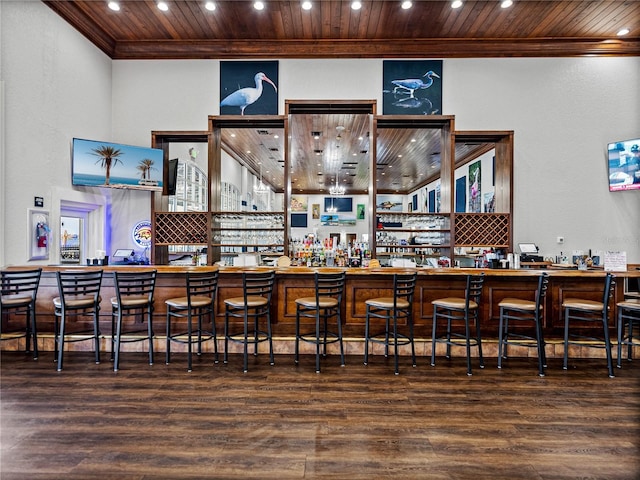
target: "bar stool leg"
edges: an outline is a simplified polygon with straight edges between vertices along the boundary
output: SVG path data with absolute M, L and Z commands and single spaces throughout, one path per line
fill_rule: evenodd
M 431 366 L 435 366 L 436 348 L 436 343 L 437 321 L 437 306 L 433 305 L 433 314 L 432 337 L 432 345 L 431 362 Z
M 150 307 L 148 310 L 148 317 L 147 324 L 148 322 L 149 352 L 149 365 L 154 365 L 154 354 L 153 337 L 154 335 L 152 325 L 152 310 Z
M 393 316 L 393 327 L 394 345 L 394 349 L 395 371 L 395 375 L 399 375 L 399 369 L 398 348 L 398 344 L 397 321 L 397 312 L 394 311 Z M 388 345 L 388 340 L 387 343 Z
M 269 348 L 270 356 L 270 364 L 271 366 L 275 365 L 274 355 L 273 350 L 272 331 L 271 320 L 270 311 L 268 311 L 266 316 L 267 320 L 267 331 Z
M 171 307 L 167 304 L 166 326 L 166 338 L 165 359 L 165 363 L 168 365 L 170 362 L 170 344 L 171 342 L 170 337 L 171 333 L 170 326 L 170 311 Z
M 299 308 L 301 307 L 297 307 L 296 310 L 296 323 L 295 340 L 294 361 L 297 365 L 299 362 L 299 343 L 300 325 L 300 321 Z
M 95 364 L 100 364 L 100 341 L 99 337 L 100 333 L 99 328 L 99 317 L 97 309 L 96 309 L 93 316 L 94 318 L 94 338 L 95 360 Z
M 364 359 L 364 365 L 368 365 L 369 345 L 369 331 L 370 325 L 369 308 L 371 308 L 367 305 L 365 324 L 365 332 Z
M 188 309 L 187 316 L 187 323 L 188 357 L 188 372 L 192 372 L 192 314 L 191 309 Z
M 243 360 L 243 369 L 244 373 L 248 373 L 248 313 L 249 307 L 244 308 L 244 336 L 243 355 L 244 353 Z
M 319 305 L 315 312 L 316 337 L 316 373 L 320 373 L 320 309 Z M 326 342 L 325 347 L 326 349 Z
M 610 338 L 608 328 L 607 315 L 607 311 L 604 311 L 602 319 L 603 323 L 604 337 L 606 354 L 607 362 L 608 373 L 610 378 L 614 378 L 613 366 L 611 348 Z
M 564 371 L 568 369 L 568 351 L 569 329 L 569 310 L 565 308 L 565 317 L 564 340 L 564 348 L 563 367 Z
M 624 324 L 623 313 L 623 308 L 618 308 L 617 319 L 617 337 L 618 341 L 617 350 L 617 368 L 621 368 L 622 345 L 623 341 Z
M 57 371 L 62 371 L 63 365 L 64 338 L 65 322 L 66 317 L 64 311 L 63 312 L 59 324 L 60 328 L 57 340 L 58 348 L 58 354 Z
M 341 317 L 340 312 L 338 309 L 337 320 L 337 327 L 339 338 L 339 344 L 341 359 L 341 366 L 344 367 L 345 365 L 345 359 L 343 343 L 342 332 Z
M 118 309 L 118 312 L 116 324 L 115 343 L 114 372 L 117 372 L 119 369 L 119 364 L 120 344 L 121 338 L 122 318 L 121 309 Z

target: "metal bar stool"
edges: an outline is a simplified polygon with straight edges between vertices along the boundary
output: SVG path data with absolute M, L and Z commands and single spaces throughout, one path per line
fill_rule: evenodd
M 112 312 L 111 359 L 114 363 L 113 370 L 119 371 L 120 346 L 122 342 L 128 343 L 147 340 L 149 344 L 148 350 L 150 366 L 154 364 L 153 337 L 153 312 L 154 292 L 156 280 L 156 269 L 137 272 L 114 272 L 114 280 L 116 292 L 116 297 L 111 298 Z M 138 322 L 143 323 L 145 313 L 147 318 L 147 330 L 137 328 L 123 332 L 123 315 L 135 315 Z M 123 339 L 122 334 L 135 336 Z M 136 336 L 134 335 L 147 332 L 145 336 Z
M 55 320 L 55 358 L 57 358 L 57 371 L 62 371 L 64 343 L 94 340 L 95 363 L 100 364 L 99 331 L 100 291 L 103 274 L 103 270 L 91 270 L 89 271 L 56 271 L 59 295 L 53 299 Z M 92 319 L 92 329 L 83 328 L 70 332 L 66 329 L 68 320 L 72 318 L 78 321 L 89 315 Z
M 414 340 L 413 309 L 413 300 L 417 277 L 417 272 L 410 273 L 396 273 L 393 277 L 393 296 L 373 298 L 365 301 L 366 307 L 365 340 L 364 365 L 368 365 L 369 349 L 369 343 L 376 343 L 384 345 L 384 356 L 388 357 L 390 344 L 394 345 L 395 375 L 399 374 L 398 346 L 405 345 L 411 345 L 412 364 L 416 368 L 416 361 Z M 372 318 L 385 319 L 385 327 L 383 331 L 376 333 L 370 333 L 370 322 Z M 405 323 L 408 328 L 408 334 L 403 334 L 398 331 L 398 323 Z
M 242 272 L 243 296 L 225 299 L 225 342 L 224 363 L 228 363 L 228 342 L 231 341 L 243 344 L 243 371 L 248 373 L 248 343 L 254 343 L 254 355 L 258 355 L 258 344 L 265 341 L 269 343 L 270 364 L 274 365 L 271 325 L 271 301 L 275 279 L 275 271 L 271 270 L 265 271 L 256 270 Z M 243 318 L 243 330 L 239 332 L 231 332 L 229 326 L 230 317 Z M 266 331 L 260 328 L 259 321 L 263 316 L 266 320 Z M 252 321 L 252 326 L 248 325 L 250 317 Z
M 31 340 L 33 340 L 33 359 L 38 360 L 36 309 L 36 299 L 42 268 L 26 270 L 7 270 L 0 272 L 0 284 L 1 288 L 0 301 L 0 338 L 5 341 L 25 337 L 26 344 L 25 349 L 27 353 L 31 351 Z M 25 316 L 25 325 L 18 330 L 8 329 L 3 330 L 2 325 L 6 320 L 8 328 L 9 316 L 12 314 Z M 8 333 L 13 334 L 6 339 L 1 336 Z
M 477 347 L 480 364 L 480 368 L 484 368 L 479 317 L 480 303 L 484 279 L 484 273 L 476 275 L 466 275 L 465 297 L 447 297 L 432 301 L 433 311 L 432 350 L 431 365 L 435 367 L 436 349 L 436 343 L 446 343 L 446 359 L 451 357 L 451 346 L 466 346 L 467 375 L 472 375 L 471 358 L 471 346 Z M 465 334 L 456 333 L 451 331 L 452 321 L 463 321 L 465 329 Z M 437 324 L 439 319 L 446 319 L 447 323 L 446 331 L 444 335 L 437 336 Z M 471 322 L 476 324 L 476 334 L 472 338 L 471 331 Z
M 542 331 L 543 313 L 543 303 L 548 287 L 548 274 L 543 272 L 539 277 L 534 301 L 515 298 L 505 298 L 498 304 L 500 308 L 498 356 L 498 368 L 502 368 L 502 360 L 507 357 L 507 351 L 508 345 L 516 345 L 537 348 L 538 352 L 539 375 L 544 377 L 546 364 L 545 344 Z M 536 332 L 533 336 L 509 331 L 509 322 L 521 323 L 519 322 L 533 323 Z
M 167 299 L 165 302 L 167 310 L 166 319 L 166 364 L 170 364 L 171 348 L 171 342 L 186 344 L 188 351 L 188 372 L 192 372 L 192 356 L 193 344 L 197 344 L 197 355 L 202 355 L 202 341 L 213 340 L 214 350 L 214 363 L 218 363 L 218 352 L 215 319 L 215 301 L 218 285 L 218 269 L 204 272 L 186 272 L 186 296 Z M 172 319 L 182 319 L 186 318 L 186 331 L 172 332 Z M 211 324 L 211 330 L 204 330 L 203 321 L 207 316 Z M 198 320 L 194 331 L 193 323 L 194 316 Z
M 316 372 L 320 374 L 320 347 L 323 346 L 323 357 L 327 356 L 327 344 L 339 342 L 341 361 L 341 366 L 345 366 L 345 360 L 342 333 L 341 307 L 346 276 L 345 271 L 337 272 L 321 271 L 314 274 L 315 295 L 296 299 L 296 330 L 295 353 L 295 364 L 299 362 L 299 344 L 301 340 L 316 345 Z M 313 318 L 315 321 L 315 329 L 307 333 L 300 333 L 300 317 Z M 328 322 L 330 318 L 335 318 L 337 326 L 337 332 L 329 330 Z
M 596 348 L 604 348 L 606 352 L 607 364 L 609 377 L 614 378 L 608 322 L 609 306 L 610 298 L 613 293 L 615 284 L 614 277 L 611 273 L 607 273 L 605 279 L 602 301 L 596 301 L 587 299 L 571 298 L 567 298 L 563 301 L 562 306 L 564 313 L 565 322 L 564 329 L 564 354 L 563 369 L 567 370 L 568 360 L 568 351 L 569 345 L 578 345 Z M 602 327 L 603 337 L 597 337 L 574 333 L 570 335 L 570 322 L 574 320 L 582 322 L 600 323 Z M 589 342 L 599 342 L 584 344 L 585 340 Z
M 618 339 L 617 362 L 617 367 L 621 369 L 622 349 L 622 345 L 627 345 L 627 360 L 631 362 L 633 354 L 633 346 L 640 346 L 640 341 L 634 341 L 634 326 L 640 328 L 640 299 L 628 299 L 624 301 L 617 303 L 617 317 Z

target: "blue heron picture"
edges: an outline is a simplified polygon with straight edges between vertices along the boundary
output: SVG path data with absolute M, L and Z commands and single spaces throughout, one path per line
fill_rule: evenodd
M 383 114 L 388 115 L 392 114 L 401 115 L 442 115 L 442 68 L 443 62 L 439 60 L 412 60 L 408 61 L 384 60 L 383 65 Z
M 278 115 L 278 61 L 249 61 L 245 62 L 223 61 L 220 65 L 220 115 Z

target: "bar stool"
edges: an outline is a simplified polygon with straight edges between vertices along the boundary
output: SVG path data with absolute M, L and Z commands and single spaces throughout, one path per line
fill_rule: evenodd
M 218 279 L 219 273 L 217 269 L 204 272 L 186 272 L 186 296 L 170 298 L 165 301 L 167 311 L 166 316 L 166 364 L 170 364 L 171 348 L 171 342 L 186 344 L 188 351 L 188 372 L 192 372 L 192 355 L 193 345 L 197 344 L 197 356 L 202 355 L 202 341 L 213 340 L 214 350 L 214 363 L 218 363 L 218 352 L 215 319 L 215 301 L 218 285 Z M 172 332 L 172 319 L 186 319 L 186 331 Z M 211 330 L 204 330 L 203 321 L 207 316 L 211 324 Z M 194 329 L 193 324 L 194 318 L 198 320 Z
M 111 359 L 114 363 L 113 370 L 119 371 L 120 346 L 122 342 L 128 343 L 147 340 L 149 344 L 148 350 L 149 360 L 149 365 L 153 365 L 154 361 L 153 340 L 153 326 L 152 322 L 153 314 L 154 291 L 156 280 L 156 270 L 135 272 L 114 272 L 114 280 L 116 292 L 116 297 L 111 298 L 112 312 Z M 123 315 L 137 315 L 137 321 L 142 322 L 145 314 L 147 318 L 146 336 L 135 336 L 137 334 L 144 333 L 146 330 L 136 329 L 123 332 Z M 122 334 L 134 336 L 124 339 Z
M 614 378 L 612 362 L 611 345 L 608 324 L 609 302 L 614 289 L 615 284 L 614 277 L 611 273 L 607 273 L 605 279 L 602 302 L 585 299 L 573 298 L 566 298 L 561 305 L 564 310 L 565 325 L 564 328 L 564 354 L 563 369 L 567 370 L 568 358 L 568 349 L 569 345 L 578 345 L 596 348 L 604 348 L 606 352 L 607 364 L 609 377 Z M 575 320 L 582 322 L 600 323 L 602 327 L 603 337 L 597 337 L 580 334 L 570 334 L 570 321 Z M 591 343 L 585 344 L 578 340 L 593 342 L 598 342 L 598 344 Z M 570 338 L 576 339 L 571 341 Z
M 33 340 L 33 359 L 38 360 L 37 332 L 36 311 L 36 299 L 42 268 L 26 270 L 7 270 L 0 272 L 0 338 L 7 333 L 16 334 L 1 340 L 10 340 L 25 337 L 26 346 L 25 350 L 28 354 L 31 350 L 31 340 Z M 25 326 L 18 330 L 10 329 L 3 332 L 2 325 L 6 319 L 8 327 L 9 314 L 25 315 Z
M 416 368 L 416 361 L 414 340 L 413 309 L 413 300 L 417 276 L 416 272 L 409 273 L 397 273 L 393 275 L 393 296 L 373 298 L 365 301 L 366 307 L 365 336 L 364 366 L 368 364 L 369 350 L 369 343 L 376 343 L 384 345 L 385 359 L 389 354 L 389 345 L 394 344 L 395 375 L 399 375 L 398 345 L 411 345 L 412 365 Z M 386 320 L 384 330 L 378 333 L 370 333 L 370 318 L 378 318 Z M 408 328 L 408 334 L 403 334 L 398 331 L 398 324 L 404 321 Z
M 480 364 L 480 368 L 484 368 L 479 317 L 480 303 L 484 279 L 484 273 L 476 275 L 466 275 L 465 297 L 447 297 L 432 301 L 433 311 L 432 350 L 431 365 L 435 367 L 436 349 L 436 343 L 446 343 L 446 358 L 450 358 L 451 352 L 451 346 L 466 346 L 467 375 L 472 375 L 471 358 L 471 346 L 477 347 Z M 456 333 L 451 331 L 452 321 L 459 321 L 464 322 L 465 334 Z M 437 336 L 437 321 L 442 318 L 447 320 L 446 334 Z M 474 337 L 471 336 L 471 322 L 476 324 L 476 333 Z
M 627 345 L 627 360 L 631 362 L 633 353 L 633 346 L 640 346 L 640 341 L 634 342 L 634 326 L 640 328 L 640 299 L 628 299 L 622 302 L 617 303 L 618 314 L 617 315 L 618 340 L 617 361 L 617 367 L 621 369 L 622 349 L 622 345 Z
M 301 340 L 316 345 L 316 373 L 320 373 L 320 347 L 323 346 L 323 357 L 327 356 L 327 343 L 339 343 L 341 362 L 341 366 L 345 366 L 342 332 L 341 308 L 346 275 L 344 271 L 331 273 L 327 271 L 314 273 L 315 295 L 296 299 L 296 330 L 295 353 L 295 364 L 299 362 L 299 344 Z M 300 317 L 315 318 L 315 329 L 307 333 L 300 333 Z M 337 326 L 337 332 L 329 331 L 328 322 L 330 318 L 335 318 Z
M 63 367 L 64 343 L 94 340 L 95 363 L 100 364 L 99 331 L 100 291 L 103 274 L 103 270 L 91 270 L 89 271 L 56 271 L 59 295 L 53 299 L 55 326 L 55 351 L 54 355 L 57 360 L 57 371 L 61 371 Z M 92 329 L 83 328 L 70 332 L 66 330 L 68 319 L 79 320 L 88 316 L 92 318 Z
M 254 343 L 254 355 L 258 355 L 258 344 L 265 341 L 269 343 L 270 364 L 274 366 L 274 357 L 273 353 L 270 310 L 272 294 L 275 281 L 275 271 L 254 270 L 256 271 L 244 271 L 242 274 L 243 296 L 225 299 L 225 342 L 224 363 L 228 363 L 228 342 L 231 341 L 243 344 L 243 371 L 248 373 L 248 342 Z M 229 323 L 230 317 L 243 318 L 243 330 L 239 332 L 230 332 Z M 259 321 L 262 316 L 266 319 L 266 331 L 260 328 Z M 250 317 L 252 321 L 252 327 L 248 326 Z
M 542 331 L 543 314 L 543 303 L 548 287 L 548 274 L 543 272 L 539 277 L 534 301 L 512 298 L 505 298 L 498 304 L 500 308 L 499 333 L 498 368 L 502 368 L 502 360 L 507 357 L 507 351 L 508 345 L 516 345 L 537 348 L 538 352 L 539 375 L 544 377 L 546 364 L 545 344 Z M 535 334 L 533 336 L 509 331 L 509 321 L 514 322 L 533 322 Z M 525 342 L 534 340 L 535 344 Z

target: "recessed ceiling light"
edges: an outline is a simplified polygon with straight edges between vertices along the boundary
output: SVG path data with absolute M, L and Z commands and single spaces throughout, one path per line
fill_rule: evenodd
M 266 7 L 265 6 L 264 2 L 260 1 L 256 1 L 255 3 L 254 1 L 254 8 L 257 10 L 262 10 Z
M 455 9 L 460 8 L 463 4 L 462 0 L 454 0 L 451 5 L 451 8 Z
M 305 10 L 309 10 L 312 8 L 312 4 L 311 1 L 303 1 L 302 4 L 302 9 Z
M 361 2 L 356 0 L 351 3 L 351 7 L 353 10 L 357 10 L 361 9 L 362 5 L 362 3 Z
M 108 8 L 114 11 L 119 11 L 120 9 L 118 2 L 114 1 L 110 1 L 108 4 Z
M 209 1 L 207 3 L 206 1 L 205 8 L 209 11 L 214 11 L 216 8 L 215 2 Z
M 512 6 L 513 4 L 513 0 L 503 0 L 501 4 L 501 8 L 508 8 Z
M 402 1 L 401 8 L 406 10 L 411 8 L 412 6 L 412 2 L 408 0 Z
M 157 3 L 157 8 L 161 10 L 162 11 L 168 11 L 169 8 L 167 3 L 163 1 L 161 1 Z
M 617 36 L 622 36 L 626 35 L 630 33 L 630 29 L 626 28 L 622 28 L 617 32 Z

